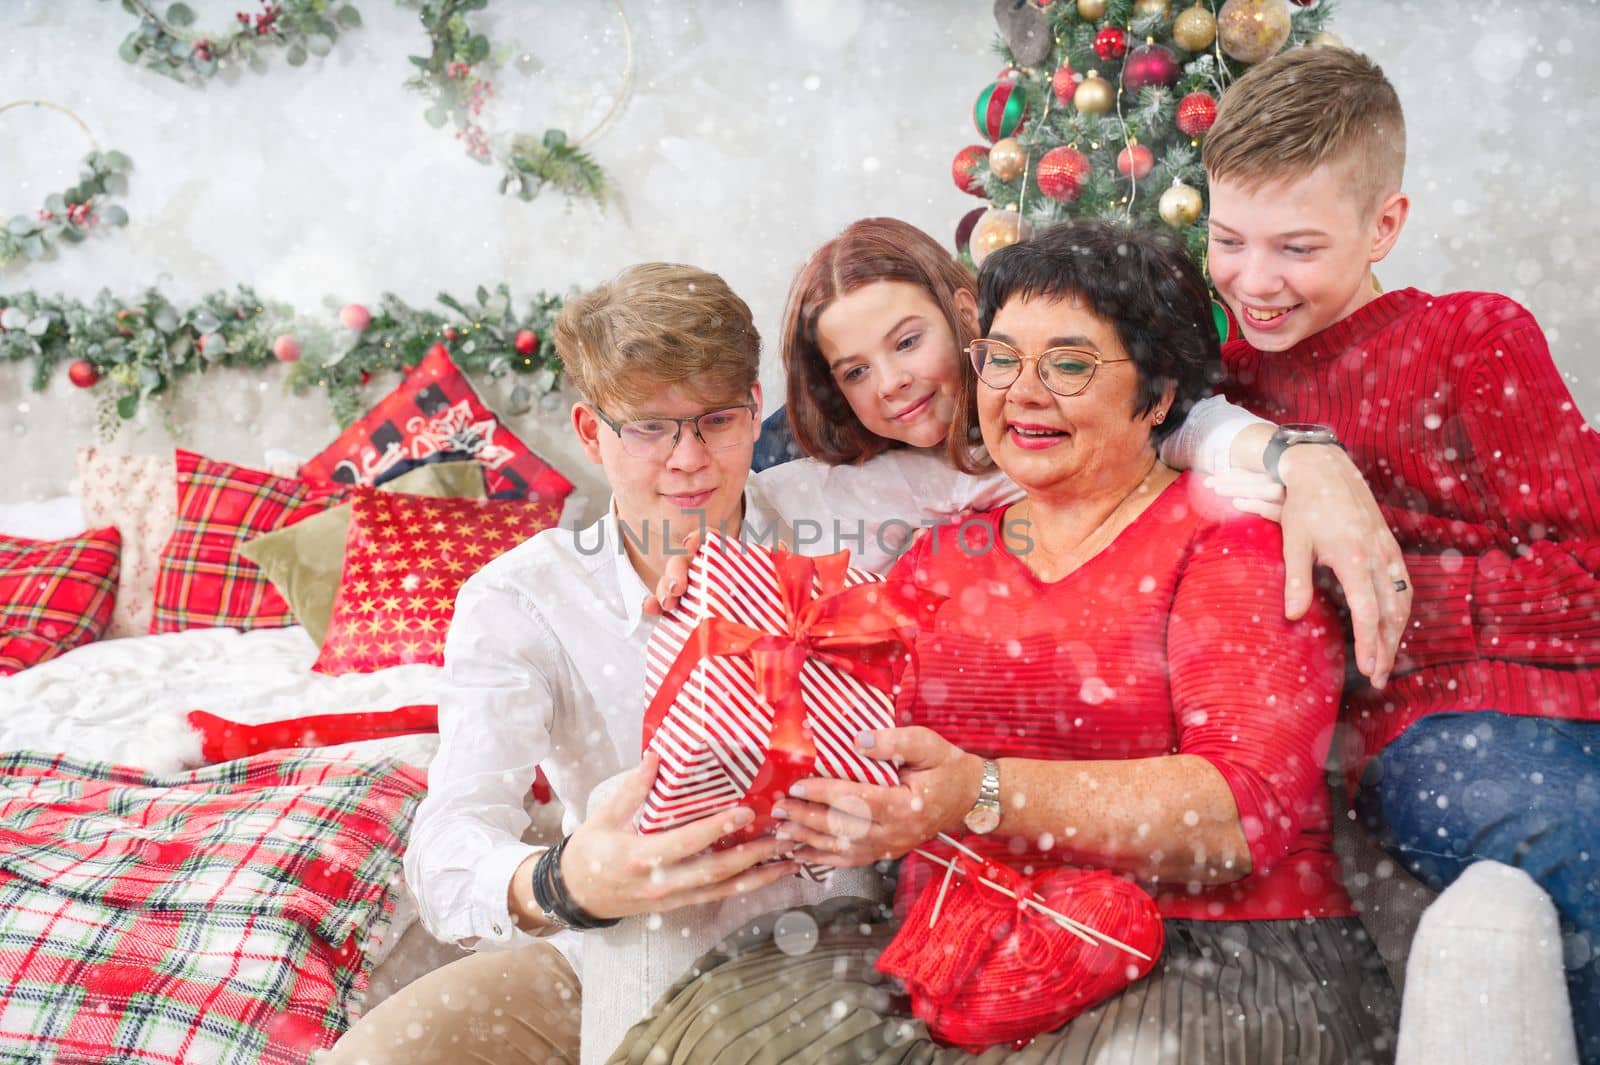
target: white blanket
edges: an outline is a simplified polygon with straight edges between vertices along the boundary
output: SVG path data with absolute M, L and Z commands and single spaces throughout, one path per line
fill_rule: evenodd
M 436 667 L 415 665 L 330 678 L 310 671 L 318 649 L 302 627 L 242 632 L 230 629 L 207 629 L 98 642 L 0 680 L 0 748 L 54 751 L 167 773 L 201 765 L 199 737 L 186 725 L 185 713 L 196 708 L 247 724 L 295 716 L 381 710 L 408 704 L 437 702 L 444 672 Z M 435 735 L 403 737 L 325 748 L 325 754 L 358 758 L 394 757 L 425 768 L 438 745 Z

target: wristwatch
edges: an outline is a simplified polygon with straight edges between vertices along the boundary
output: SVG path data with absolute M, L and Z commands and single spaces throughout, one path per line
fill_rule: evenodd
M 989 834 L 999 826 L 1001 816 L 999 767 L 996 761 L 984 759 L 982 779 L 978 796 L 972 808 L 964 817 L 964 824 L 969 831 L 976 834 Z
M 1342 448 L 1343 446 L 1331 428 L 1324 425 L 1308 423 L 1286 423 L 1278 427 L 1273 434 L 1263 454 L 1263 465 L 1266 473 L 1277 484 L 1283 484 L 1279 471 L 1279 464 L 1284 451 L 1289 447 L 1302 444 L 1313 444 L 1330 445 Z

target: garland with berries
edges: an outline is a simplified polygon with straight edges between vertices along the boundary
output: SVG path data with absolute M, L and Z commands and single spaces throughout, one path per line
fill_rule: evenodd
M 1096 217 L 1112 220 L 1166 224 L 1181 234 L 1195 259 L 1204 262 L 1206 185 L 1200 150 L 1224 90 L 1251 65 L 1289 47 L 1340 44 L 1326 29 L 1335 4 L 1330 0 L 1056 0 L 1047 4 L 1007 5 L 998 49 L 1009 64 L 977 98 L 973 120 L 991 145 L 972 144 L 956 154 L 952 174 L 958 188 L 990 201 L 991 208 L 970 211 L 958 229 L 957 246 L 974 262 L 1035 230 L 1071 218 Z
M 139 26 L 124 39 L 118 53 L 122 59 L 182 82 L 201 84 L 228 63 L 247 63 L 257 70 L 263 69 L 266 50 L 282 50 L 290 67 L 304 66 L 309 56 L 327 56 L 342 30 L 357 29 L 363 21 L 353 4 L 314 0 L 260 0 L 261 12 L 236 12 L 234 24 L 220 31 L 194 30 L 195 14 L 188 4 L 176 1 L 159 13 L 149 0 L 121 0 L 124 9 L 140 18 Z
M 569 198 L 588 198 L 603 204 L 609 192 L 603 169 L 579 146 L 607 127 L 628 94 L 634 68 L 631 29 L 619 0 L 612 0 L 621 24 L 626 52 L 623 83 L 609 112 L 581 138 L 570 138 L 563 129 L 549 128 L 540 135 L 516 132 L 493 144 L 480 121 L 495 88 L 488 74 L 500 61 L 487 37 L 469 26 L 467 14 L 487 8 L 488 0 L 401 0 L 416 5 L 431 47 L 428 55 L 408 57 L 419 72 L 405 83 L 431 101 L 423 116 L 435 129 L 451 125 L 473 160 L 500 167 L 500 191 L 530 201 L 547 185 Z
M 23 214 L 12 216 L 0 230 L 0 268 L 23 259 L 38 260 L 50 255 L 58 246 L 80 244 L 101 224 L 118 227 L 127 225 L 129 215 L 121 205 L 108 203 L 108 199 L 126 194 L 131 163 L 126 155 L 118 151 L 100 152 L 86 124 L 69 109 L 47 100 L 23 99 L 0 105 L 0 113 L 21 106 L 43 107 L 55 110 L 72 119 L 89 140 L 92 150 L 85 156 L 78 183 L 60 192 L 48 195 L 33 217 Z
M 526 412 L 534 398 L 553 393 L 559 385 L 560 365 L 549 337 L 564 298 L 540 292 L 525 307 L 515 309 L 509 289 L 503 283 L 492 290 L 479 286 L 471 302 L 442 293 L 436 298 L 450 313 L 412 307 L 393 294 L 383 294 L 375 312 L 355 302 L 338 309 L 335 322 L 297 318 L 289 306 L 261 300 L 248 286 L 211 292 L 189 307 L 178 306 L 153 287 L 135 300 L 119 300 L 103 290 L 92 304 L 60 296 L 46 297 L 31 291 L 0 295 L 0 362 L 33 362 L 32 388 L 42 392 L 63 362 L 74 385 L 99 394 L 101 435 L 113 436 L 120 421 L 133 418 L 144 400 L 175 388 L 182 376 L 231 367 L 259 368 L 279 363 L 290 364 L 285 387 L 298 395 L 317 387 L 327 392 L 334 418 L 342 428 L 355 420 L 366 407 L 360 390 L 374 375 L 407 370 L 440 345 L 464 372 L 499 377 L 512 372 L 524 377 L 511 391 L 512 414 Z

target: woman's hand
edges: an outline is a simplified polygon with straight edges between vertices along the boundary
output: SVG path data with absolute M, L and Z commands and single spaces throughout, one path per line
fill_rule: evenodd
M 1285 483 L 1281 488 L 1264 475 L 1238 471 L 1216 475 L 1208 482 L 1219 494 L 1232 496 L 1236 507 L 1282 524 L 1286 571 L 1285 616 L 1294 621 L 1304 616 L 1312 600 L 1312 566 L 1323 565 L 1333 572 L 1348 606 L 1354 636 L 1357 668 L 1381 689 L 1392 671 L 1411 608 L 1412 594 L 1402 552 L 1360 471 L 1341 448 L 1305 445 L 1284 450 L 1278 469 Z
M 648 794 L 657 774 L 659 759 L 648 753 L 643 762 L 589 817 L 572 836 L 562 857 L 562 875 L 572 899 L 587 913 L 601 919 L 672 910 L 754 891 L 796 872 L 793 861 L 769 862 L 795 848 L 792 842 L 767 838 L 719 851 L 709 850 L 718 839 L 750 823 L 754 813 L 744 806 L 662 833 L 640 835 L 633 826 L 633 816 Z
M 963 819 L 977 799 L 982 779 L 982 760 L 960 749 L 925 727 L 907 727 L 864 733 L 857 741 L 858 749 L 868 756 L 893 762 L 900 767 L 900 786 L 885 787 L 827 778 L 810 778 L 793 785 L 789 798 L 773 811 L 788 822 L 777 834 L 803 845 L 795 854 L 796 860 L 837 867 L 851 867 L 899 857 L 942 832 L 961 832 Z

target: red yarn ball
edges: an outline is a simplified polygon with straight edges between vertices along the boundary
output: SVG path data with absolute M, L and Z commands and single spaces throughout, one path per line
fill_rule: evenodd
M 986 197 L 986 193 L 973 172 L 974 166 L 987 158 L 990 150 L 987 146 L 974 144 L 962 148 L 956 155 L 952 163 L 952 177 L 956 186 L 962 191 L 978 197 Z
M 1063 63 L 1052 77 L 1052 88 L 1059 102 L 1064 106 L 1072 103 L 1074 93 L 1077 87 L 1081 83 L 1082 77 L 1071 69 L 1069 65 Z
M 1132 92 L 1152 85 L 1169 86 L 1176 84 L 1181 75 L 1181 68 L 1175 53 L 1161 45 L 1154 44 L 1137 47 L 1129 54 L 1123 68 L 1122 77 L 1124 87 Z
M 85 360 L 79 360 L 70 364 L 68 368 L 68 377 L 72 384 L 81 389 L 92 387 L 100 378 L 99 372 L 91 363 Z
M 1122 29 L 1111 25 L 1099 30 L 1093 42 L 1094 51 L 1101 60 L 1109 62 L 1123 57 L 1127 51 L 1127 33 Z
M 1039 159 L 1036 171 L 1036 180 L 1041 192 L 1050 198 L 1059 202 L 1071 202 L 1076 200 L 1081 194 L 1090 172 L 1090 160 L 1081 152 L 1066 145 L 1051 149 Z
M 531 330 L 524 329 L 516 333 L 514 340 L 515 350 L 520 356 L 531 356 L 538 348 L 538 336 Z
M 1124 176 L 1131 176 L 1137 180 L 1143 180 L 1154 167 L 1154 157 L 1149 148 L 1139 144 L 1133 144 L 1123 149 L 1117 157 L 1116 164 L 1118 172 Z
M 1215 99 L 1205 92 L 1194 92 L 1182 98 L 1177 106 L 1175 124 L 1180 131 L 1190 137 L 1199 137 L 1206 133 L 1216 121 L 1218 110 L 1218 105 Z

